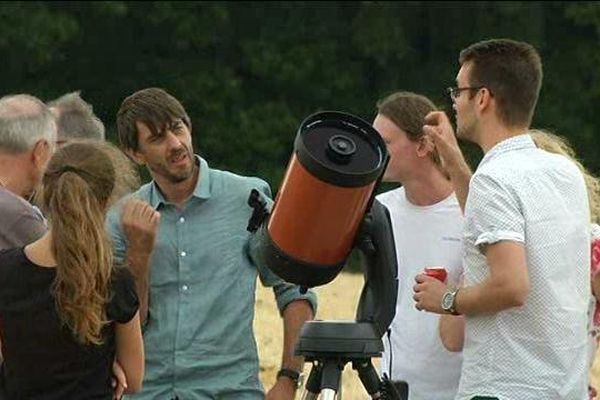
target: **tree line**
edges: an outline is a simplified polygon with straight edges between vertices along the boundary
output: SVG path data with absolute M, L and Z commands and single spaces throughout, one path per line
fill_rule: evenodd
M 0 2 L 0 68 L 2 75 L 0 94 L 29 93 L 48 100 L 78 89 L 105 123 L 110 140 L 116 141 L 115 114 L 123 98 L 137 90 L 149 86 L 163 87 L 181 100 L 192 118 L 195 148 L 212 166 L 265 178 L 276 191 L 292 151 L 295 134 L 303 118 L 319 110 L 343 110 L 370 120 L 374 117 L 376 100 L 398 89 L 424 93 L 443 109 L 451 110 L 445 88 L 454 84 L 460 49 L 485 38 L 504 37 L 531 42 L 541 53 L 544 64 L 544 82 L 533 126 L 556 131 L 570 140 L 584 164 L 596 174 L 600 173 L 600 147 L 594 133 L 600 123 L 600 2 L 444 2 L 426 1 L 388 2 L 313 2 Z M 467 148 L 474 164 L 480 155 L 473 148 Z

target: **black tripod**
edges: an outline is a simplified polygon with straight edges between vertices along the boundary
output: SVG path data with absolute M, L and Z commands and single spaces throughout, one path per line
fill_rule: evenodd
M 314 321 L 306 323 L 303 327 L 300 338 L 296 346 L 296 355 L 302 355 L 308 363 L 312 361 L 313 365 L 302 396 L 302 400 L 315 400 L 321 395 L 322 400 L 333 400 L 339 391 L 341 373 L 347 363 L 351 362 L 353 369 L 357 371 L 360 379 L 365 389 L 372 399 L 385 400 L 399 400 L 400 398 L 392 384 L 386 379 L 380 380 L 376 371 L 371 362 L 371 357 L 380 357 L 383 350 L 382 341 L 375 325 L 371 323 L 328 321 Z

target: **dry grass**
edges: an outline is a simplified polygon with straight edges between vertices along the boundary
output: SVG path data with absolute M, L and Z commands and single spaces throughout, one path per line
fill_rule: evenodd
M 281 358 L 282 334 L 281 320 L 278 314 L 273 296 L 272 290 L 264 288 L 259 283 L 257 291 L 255 329 L 261 363 L 260 377 L 266 389 L 271 387 L 275 380 L 275 375 L 280 366 Z M 318 319 L 328 319 L 349 320 L 353 319 L 363 282 L 362 275 L 342 273 L 331 283 L 323 287 L 316 289 L 319 299 Z M 369 398 L 355 373 L 348 364 L 342 375 L 343 384 L 342 391 L 344 400 L 359 400 Z M 598 356 L 592 368 L 591 381 L 596 388 L 600 387 L 600 356 Z M 310 366 L 305 364 L 305 373 L 309 372 Z M 379 359 L 374 362 L 378 368 Z M 296 399 L 301 399 L 299 393 Z

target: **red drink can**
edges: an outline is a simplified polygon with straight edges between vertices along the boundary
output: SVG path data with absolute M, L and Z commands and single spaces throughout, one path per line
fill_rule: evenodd
M 445 282 L 447 277 L 447 272 L 445 268 L 443 267 L 439 267 L 435 266 L 437 267 L 428 267 L 424 268 L 425 274 L 438 280 L 442 282 Z

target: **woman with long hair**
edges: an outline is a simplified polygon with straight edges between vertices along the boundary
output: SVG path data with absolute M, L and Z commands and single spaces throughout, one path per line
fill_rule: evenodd
M 9 399 L 113 399 L 111 367 L 115 359 L 124 371 L 128 387 L 125 392 L 136 392 L 141 386 L 144 370 L 144 354 L 134 280 L 126 268 L 114 266 L 110 239 L 103 225 L 115 186 L 117 171 L 115 167 L 114 148 L 108 142 L 74 142 L 58 149 L 50 161 L 43 179 L 43 208 L 51 224 L 48 232 L 38 240 L 24 247 L 0 251 L 0 334 L 4 360 L 2 371 L 4 391 Z

